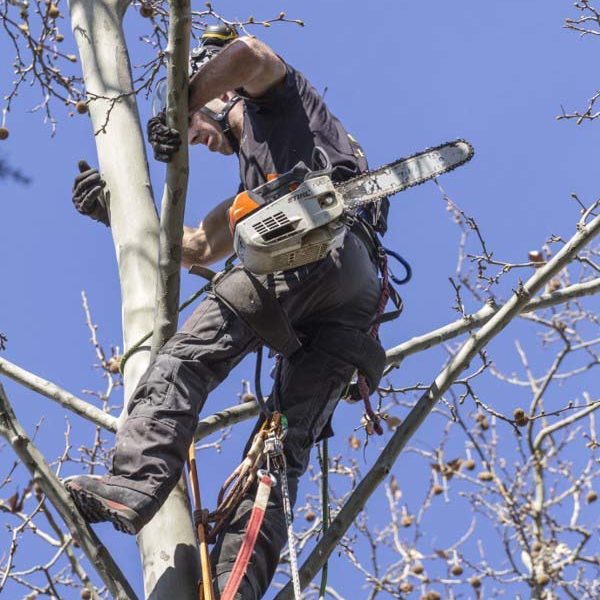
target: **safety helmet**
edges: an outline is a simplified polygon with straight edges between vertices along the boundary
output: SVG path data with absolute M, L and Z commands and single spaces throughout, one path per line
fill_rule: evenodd
M 222 23 L 208 26 L 201 37 L 199 46 L 191 51 L 190 62 L 190 74 L 191 78 L 207 63 L 211 60 L 227 45 L 238 37 L 237 32 L 234 27 Z M 226 102 L 212 101 L 198 110 L 216 122 L 236 154 L 239 150 L 239 144 L 231 129 L 227 118 L 230 111 L 242 98 L 236 94 Z
M 194 76 L 202 66 L 208 62 L 222 50 L 225 46 L 238 37 L 237 32 L 234 27 L 221 23 L 220 24 L 208 26 L 201 36 L 199 45 L 191 51 L 189 68 L 190 72 L 190 78 Z

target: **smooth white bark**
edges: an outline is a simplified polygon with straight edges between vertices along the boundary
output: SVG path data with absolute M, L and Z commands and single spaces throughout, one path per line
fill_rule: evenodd
M 188 127 L 188 69 L 191 20 L 189 0 L 172 0 L 170 13 L 168 45 L 166 49 L 167 63 L 167 96 L 166 119 L 168 126 L 177 130 L 184 142 L 167 166 L 166 178 L 161 205 L 159 253 L 159 267 L 152 349 L 153 356 L 168 339 L 176 332 L 179 312 L 180 279 L 182 251 L 182 237 L 189 168 L 188 159 L 187 131 Z
M 122 23 L 123 16 L 130 2 L 121 0 L 70 0 L 71 24 L 81 57 L 84 79 L 90 101 L 90 114 L 96 137 L 99 166 L 110 193 L 111 226 L 121 282 L 123 334 L 125 350 L 153 329 L 157 274 L 159 224 L 153 201 L 142 130 L 133 88 L 130 64 Z M 195 535 L 184 487 L 180 483 L 153 520 L 138 537 L 147 597 L 155 599 L 196 599 L 197 567 Z M 130 356 L 125 369 L 125 398 L 126 402 L 149 364 L 149 352 L 141 351 Z
M 96 134 L 96 144 L 100 171 L 106 181 L 110 197 L 111 230 L 114 241 L 121 285 L 123 332 L 125 350 L 153 328 L 154 298 L 156 286 L 156 269 L 158 254 L 158 220 L 153 198 L 142 131 L 132 81 L 130 64 L 122 24 L 122 18 L 128 3 L 115 0 L 70 0 L 71 24 L 79 50 L 86 89 L 91 100 L 89 107 L 93 130 Z M 148 364 L 148 352 L 136 352 L 127 362 L 125 373 L 125 398 L 128 399 Z

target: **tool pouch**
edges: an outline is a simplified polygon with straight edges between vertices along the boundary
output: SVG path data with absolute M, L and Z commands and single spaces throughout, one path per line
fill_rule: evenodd
M 275 297 L 248 271 L 240 267 L 235 267 L 227 272 L 218 274 L 213 280 L 213 293 L 251 329 L 258 335 L 268 347 L 288 358 L 302 346 L 285 312 Z

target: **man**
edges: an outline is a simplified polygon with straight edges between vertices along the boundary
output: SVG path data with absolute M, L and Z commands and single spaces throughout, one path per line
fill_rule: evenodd
M 82 513 L 91 522 L 110 520 L 118 528 L 134 534 L 152 518 L 180 477 L 200 412 L 207 396 L 246 354 L 257 349 L 264 340 L 215 293 L 210 293 L 162 350 L 141 380 L 128 405 L 128 418 L 118 433 L 111 472 L 100 480 L 83 476 L 72 478 L 66 485 Z M 295 503 L 299 478 L 307 468 L 311 446 L 321 436 L 328 434 L 328 423 L 336 405 L 357 367 L 363 367 L 366 354 L 376 355 L 381 363 L 380 346 L 367 353 L 365 344 L 380 300 L 381 286 L 378 275 L 378 250 L 373 229 L 385 231 L 385 220 L 380 210 L 365 211 L 347 231 L 342 248 L 334 250 L 323 260 L 301 267 L 256 278 L 274 296 L 302 341 L 302 348 L 281 359 L 270 400 L 288 419 L 288 432 L 284 441 L 290 496 Z M 246 37 L 235 39 L 202 65 L 190 83 L 190 109 L 189 144 L 203 144 L 211 151 L 239 156 L 241 189 L 251 189 L 265 182 L 270 174 L 287 172 L 301 160 L 310 166 L 315 146 L 323 147 L 332 163 L 332 179 L 340 182 L 367 169 L 362 153 L 307 80 L 258 39 Z M 267 589 L 287 537 L 280 490 L 273 491 L 249 567 L 239 590 L 239 599 L 261 598 Z M 182 265 L 207 265 L 232 253 L 232 239 L 226 216 L 231 200 L 218 204 L 196 228 L 184 228 Z M 212 556 L 216 588 L 222 591 L 238 552 L 255 495 L 252 490 L 240 503 L 217 540 Z M 103 183 L 97 171 L 87 170 L 77 178 L 73 198 L 78 210 L 108 224 L 109 218 L 102 190 Z M 159 117 L 150 120 L 148 132 L 157 160 L 168 161 L 179 147 L 179 136 Z M 376 384 L 376 375 L 369 379 L 371 390 Z

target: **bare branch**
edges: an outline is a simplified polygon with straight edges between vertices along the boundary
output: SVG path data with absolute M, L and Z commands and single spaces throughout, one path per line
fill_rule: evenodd
M 29 372 L 6 360 L 0 357 L 0 373 L 7 376 L 28 388 L 56 402 L 62 406 L 97 425 L 98 425 L 109 431 L 116 432 L 116 418 L 91 404 L 77 397 L 53 383 Z
M 189 170 L 187 137 L 188 117 L 188 70 L 189 42 L 191 25 L 190 4 L 189 0 L 179 0 L 170 2 L 168 45 L 165 53 L 167 58 L 167 99 L 166 120 L 169 127 L 177 130 L 184 142 L 167 166 L 166 178 L 161 207 L 159 250 L 159 263 L 153 337 L 152 342 L 152 357 L 177 329 L 180 283 L 183 223 Z
M 87 556 L 90 562 L 96 569 L 113 596 L 118 599 L 137 599 L 136 595 L 110 554 L 87 524 L 71 500 L 69 495 L 63 486 L 46 463 L 42 455 L 29 438 L 17 420 L 2 386 L 0 384 L 0 433 L 11 445 L 17 455 L 32 475 L 34 482 L 39 485 L 63 519 Z
M 529 302 L 531 297 L 564 268 L 600 231 L 600 216 L 586 225 L 578 227 L 578 231 L 548 263 L 538 269 L 526 283 L 522 283 L 512 296 L 481 329 L 467 340 L 445 368 L 440 372 L 425 394 L 421 396 L 417 403 L 389 440 L 376 462 L 351 495 L 331 524 L 328 530 L 306 560 L 301 569 L 301 583 L 303 587 L 307 586 L 333 551 L 344 533 L 357 516 L 369 497 L 389 473 L 395 461 L 407 442 L 417 430 L 438 401 L 477 354 L 517 316 Z M 290 583 L 275 597 L 279 600 L 291 600 L 293 595 Z
M 499 308 L 492 304 L 487 304 L 477 312 L 432 331 L 409 340 L 387 351 L 388 373 L 391 367 L 398 366 L 402 360 L 408 356 L 455 338 L 485 324 L 498 312 Z M 531 300 L 527 303 L 521 312 L 526 313 L 544 309 L 583 296 L 597 294 L 600 290 L 600 278 L 596 278 L 587 282 L 569 286 Z

